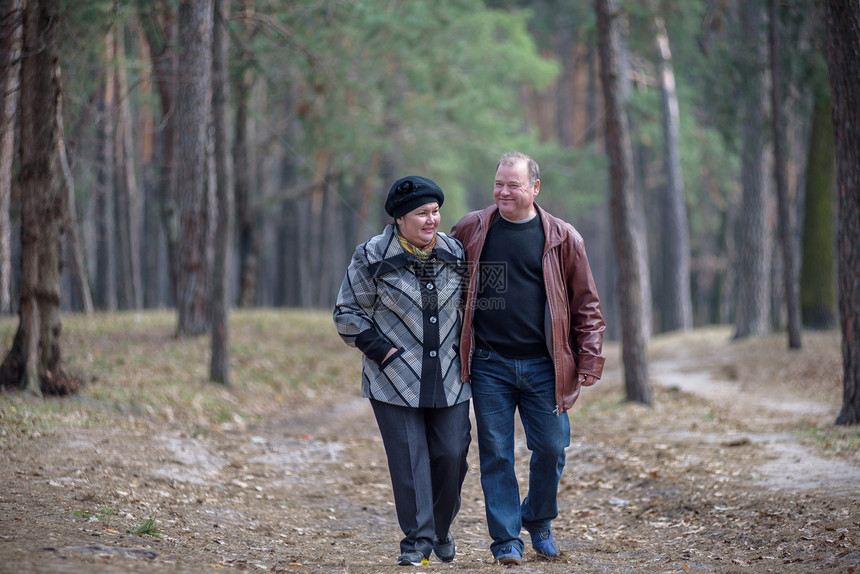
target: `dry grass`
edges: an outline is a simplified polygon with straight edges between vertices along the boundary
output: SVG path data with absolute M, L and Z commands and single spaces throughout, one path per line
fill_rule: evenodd
M 650 346 L 650 353 L 653 358 L 670 358 L 676 353 L 681 353 L 680 358 L 691 361 L 697 367 L 711 370 L 715 379 L 738 382 L 752 385 L 762 382 L 771 388 L 793 395 L 801 395 L 816 401 L 829 403 L 842 400 L 842 361 L 840 337 L 838 331 L 805 331 L 802 335 L 802 349 L 788 349 L 786 333 L 779 333 L 766 336 L 732 340 L 732 328 L 728 326 L 712 326 L 688 332 L 674 333 L 655 337 Z
M 175 314 L 167 311 L 68 316 L 64 318 L 62 341 L 65 367 L 88 382 L 81 392 L 71 397 L 40 399 L 20 393 L 0 393 L 0 448 L 8 448 L 25 437 L 47 433 L 59 427 L 86 427 L 94 425 L 134 425 L 139 416 L 182 425 L 199 434 L 219 425 L 254 421 L 282 405 L 294 405 L 335 394 L 335 389 L 359 379 L 357 352 L 345 346 L 336 334 L 329 313 L 319 312 L 255 310 L 235 312 L 231 318 L 231 342 L 232 386 L 228 388 L 208 381 L 209 336 L 178 340 L 175 336 Z M 4 318 L 0 323 L 0 346 L 8 349 L 17 327 L 17 318 Z
M 231 315 L 232 386 L 228 388 L 208 381 L 209 337 L 175 338 L 175 312 L 163 311 L 64 316 L 62 340 L 65 366 L 88 383 L 78 395 L 42 400 L 19 393 L 0 393 L 0 448 L 9 448 L 24 439 L 64 428 L 135 425 L 141 417 L 182 426 L 192 435 L 209 432 L 217 427 L 257 422 L 276 409 L 289 407 L 296 414 L 311 403 L 332 401 L 345 393 L 354 394 L 361 372 L 358 352 L 345 346 L 335 333 L 328 311 L 268 310 L 238 310 Z M 788 350 L 784 333 L 732 342 L 730 326 L 715 326 L 654 337 L 649 344 L 649 355 L 655 360 L 678 359 L 693 369 L 709 371 L 714 379 L 752 384 L 764 382 L 786 396 L 839 405 L 842 396 L 840 339 L 838 332 L 804 332 L 802 350 Z M 858 446 L 857 430 L 798 422 L 798 429 L 811 440 L 839 451 Z M 621 390 L 605 388 L 594 403 L 579 405 L 582 409 L 612 410 L 618 408 Z M 607 372 L 619 377 L 621 358 L 620 345 L 611 342 L 606 344 Z M 8 349 L 18 324 L 15 317 L 0 318 L 0 346 Z

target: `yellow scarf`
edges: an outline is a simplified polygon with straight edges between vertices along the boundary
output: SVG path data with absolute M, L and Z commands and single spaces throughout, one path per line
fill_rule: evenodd
M 399 229 L 397 229 L 397 236 L 400 243 L 406 252 L 422 260 L 427 260 L 430 256 L 433 249 L 436 243 L 437 235 L 434 235 L 433 240 L 422 248 L 417 247 L 413 245 L 400 233 Z

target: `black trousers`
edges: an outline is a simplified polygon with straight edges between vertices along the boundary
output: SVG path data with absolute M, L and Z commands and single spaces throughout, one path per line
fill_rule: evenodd
M 401 553 L 418 551 L 429 557 L 432 548 L 434 534 L 444 540 L 460 507 L 460 493 L 467 469 L 467 455 L 471 437 L 469 401 L 445 408 L 412 408 L 393 405 L 370 399 L 386 451 L 398 522 L 405 536 L 400 543 Z

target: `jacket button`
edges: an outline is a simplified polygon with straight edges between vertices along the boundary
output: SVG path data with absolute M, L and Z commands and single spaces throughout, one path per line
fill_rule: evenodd
M 437 356 L 437 352 L 434 350 L 433 350 L 429 352 L 429 356 L 432 358 L 435 358 Z
M 429 319 L 429 321 L 431 324 L 435 324 L 437 322 L 437 318 L 435 316 L 431 316 Z
M 428 290 L 432 290 L 434 289 L 434 285 L 432 283 L 428 283 L 426 286 L 426 287 Z

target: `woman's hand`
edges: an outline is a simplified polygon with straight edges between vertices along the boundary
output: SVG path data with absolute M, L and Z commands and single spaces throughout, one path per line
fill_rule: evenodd
M 392 347 L 388 353 L 387 353 L 382 362 L 383 365 L 387 363 L 390 357 L 396 353 L 398 349 L 394 347 Z

